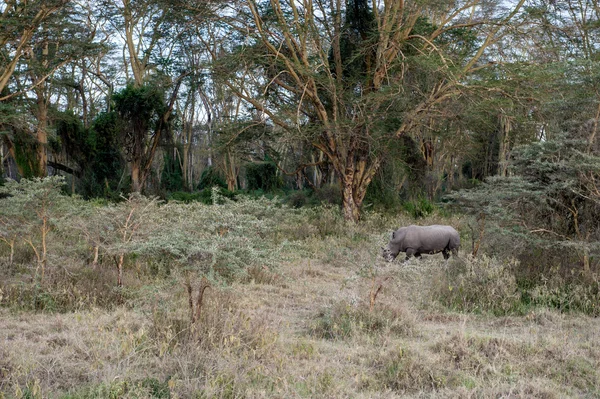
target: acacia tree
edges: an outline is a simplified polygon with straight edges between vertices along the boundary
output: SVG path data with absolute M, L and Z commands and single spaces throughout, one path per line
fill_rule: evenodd
M 0 36 L 0 48 L 2 52 L 0 63 L 0 99 L 19 113 L 26 109 L 32 114 L 32 126 L 26 129 L 12 129 L 12 135 L 4 135 L 4 142 L 17 162 L 21 173 L 27 176 L 45 176 L 48 162 L 48 136 L 50 97 L 55 85 L 49 83 L 51 77 L 61 68 L 73 59 L 75 53 L 84 47 L 82 43 L 87 40 L 84 29 L 74 29 L 76 17 L 76 7 L 71 1 L 62 0 L 37 2 L 8 1 L 1 9 L 3 30 Z M 32 93 L 34 97 L 33 102 L 28 98 Z M 15 135 L 28 136 L 32 137 L 15 137 Z M 23 144 L 26 148 L 17 148 Z
M 125 100 L 130 104 L 117 110 L 130 129 L 124 132 L 127 137 L 125 149 L 131 172 L 132 190 L 138 192 L 143 190 L 161 142 L 166 141 L 170 143 L 174 141 L 170 130 L 172 117 L 176 109 L 176 103 L 180 87 L 185 86 L 184 79 L 193 73 L 185 59 L 186 49 L 185 35 L 190 26 L 191 15 L 186 2 L 167 2 L 163 0 L 104 0 L 102 4 L 107 19 L 121 37 L 123 42 L 123 56 L 125 76 L 129 83 L 127 88 L 116 96 L 117 104 Z M 195 18 L 201 19 L 210 12 L 210 7 L 206 6 L 193 8 L 196 13 Z M 170 91 L 162 106 L 155 94 Z M 145 118 L 131 111 L 131 106 L 140 111 L 144 110 Z M 128 99 L 121 95 L 128 94 Z
M 507 12 L 485 9 L 487 3 L 471 0 L 435 7 L 428 3 L 412 1 L 381 1 L 352 0 L 345 3 L 341 1 L 306 0 L 302 1 L 271 0 L 267 2 L 247 0 L 242 10 L 231 23 L 246 39 L 247 44 L 238 47 L 235 56 L 242 64 L 260 74 L 258 80 L 263 87 L 258 97 L 239 82 L 239 73 L 229 73 L 227 85 L 252 107 L 267 115 L 270 121 L 291 134 L 305 139 L 324 154 L 335 170 L 340 182 L 343 199 L 343 212 L 346 219 L 356 221 L 368 186 L 379 167 L 386 148 L 393 138 L 411 134 L 422 122 L 446 102 L 460 96 L 471 75 L 488 63 L 481 63 L 487 50 L 506 33 L 509 21 L 518 13 L 524 1 L 519 1 Z M 457 44 L 449 42 L 456 30 L 470 30 L 478 34 L 478 45 L 468 51 L 456 51 Z M 223 66 L 221 73 L 232 72 Z
M 0 94 L 4 91 L 22 56 L 26 54 L 30 49 L 30 43 L 36 32 L 45 21 L 71 1 L 67 0 L 55 0 L 25 1 L 14 0 L 10 1 L 6 1 L 0 7 L 1 14 L 0 19 L 0 47 L 2 54 L 0 61 Z M 40 83 L 49 76 L 43 76 L 41 80 L 33 83 Z M 6 95 L 0 95 L 0 100 L 5 100 Z

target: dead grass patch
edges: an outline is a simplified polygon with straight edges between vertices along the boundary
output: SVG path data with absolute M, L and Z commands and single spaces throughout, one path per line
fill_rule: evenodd
M 281 284 L 283 279 L 280 274 L 269 269 L 269 267 L 263 265 L 263 266 L 254 265 L 246 269 L 246 276 L 242 278 L 240 282 L 244 283 L 265 284 Z
M 492 337 L 468 337 L 461 333 L 456 333 L 450 337 L 434 344 L 432 348 L 434 352 L 445 354 L 447 364 L 451 364 L 457 369 L 468 372 L 468 374 L 478 377 L 487 377 L 500 376 L 508 370 L 505 366 L 510 366 L 511 361 L 519 358 L 523 354 L 523 350 L 522 346 L 503 339 Z
M 385 389 L 394 391 L 401 394 L 413 394 L 417 392 L 424 393 L 438 390 L 445 387 L 460 386 L 463 377 L 454 370 L 446 368 L 432 357 L 426 357 L 403 347 L 397 348 L 387 349 L 382 353 L 377 353 L 370 365 L 373 377 L 363 380 L 361 389 L 371 391 Z

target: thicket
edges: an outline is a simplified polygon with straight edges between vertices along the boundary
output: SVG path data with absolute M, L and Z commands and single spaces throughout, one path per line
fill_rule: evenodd
M 526 243 L 515 256 L 523 256 L 524 261 L 533 261 L 533 258 L 526 258 L 526 252 L 542 248 L 545 252 L 545 260 L 549 265 L 568 271 L 578 264 L 577 271 L 589 272 L 598 270 L 600 251 L 600 199 L 599 191 L 600 158 L 587 141 L 562 136 L 556 139 L 532 143 L 515 149 L 509 165 L 509 175 L 505 177 L 499 176 L 490 178 L 474 189 L 461 191 L 447 196 L 462 210 L 486 219 L 497 228 L 497 232 L 512 239 Z
M 488 302 L 496 313 L 508 312 L 521 305 L 543 305 L 564 310 L 576 309 L 593 314 L 600 314 L 600 198 L 599 193 L 600 157 L 594 142 L 570 134 L 514 148 L 508 167 L 508 175 L 489 178 L 477 187 L 448 195 L 452 206 L 471 214 L 478 220 L 473 223 L 472 240 L 472 253 L 482 251 L 494 256 L 501 262 L 497 269 L 491 271 L 489 261 L 479 268 L 497 276 L 483 279 L 487 281 L 504 281 L 501 287 L 520 293 L 518 300 L 508 303 L 490 298 Z M 469 287 L 482 286 L 479 272 L 470 270 L 452 282 L 450 286 L 458 286 L 460 292 L 447 292 L 443 294 L 448 303 L 462 302 L 461 308 L 473 306 L 485 296 Z M 516 258 L 517 263 L 501 266 L 504 259 Z M 497 290 L 490 286 L 486 292 L 492 293 Z
M 92 201 L 64 194 L 64 181 L 57 177 L 15 182 L 9 179 L 0 189 L 0 246 L 2 305 L 41 311 L 65 311 L 93 306 L 110 307 L 137 300 L 142 285 L 153 282 L 170 281 L 192 288 L 205 279 L 208 284 L 226 285 L 233 281 L 250 281 L 270 283 L 278 281 L 277 267 L 282 262 L 316 255 L 305 245 L 309 242 L 325 243 L 330 237 L 351 248 L 363 248 L 370 254 L 380 246 L 381 232 L 390 228 L 395 221 L 375 212 L 357 226 L 351 228 L 342 220 L 338 209 L 330 207 L 293 208 L 284 205 L 277 199 L 238 197 L 233 201 L 223 196 L 218 188 L 211 189 L 211 203 L 176 201 L 163 202 L 157 199 L 134 195 L 115 203 Z M 566 311 L 580 311 L 590 314 L 600 314 L 600 286 L 595 267 L 584 273 L 566 273 L 547 265 L 554 260 L 549 256 L 529 265 L 522 259 L 531 246 L 523 239 L 521 250 L 502 234 L 489 230 L 477 258 L 456 261 L 430 285 L 436 302 L 459 311 L 501 314 L 520 314 L 535 306 L 551 307 Z M 372 315 L 368 310 L 345 307 L 321 315 L 314 334 L 331 337 L 346 333 L 332 329 L 348 327 L 349 335 L 355 324 L 371 330 L 399 328 L 385 325 L 386 313 Z M 463 224 L 463 253 L 469 252 L 469 233 Z M 502 241 L 502 252 L 492 247 Z M 341 256 L 332 253 L 335 262 Z
M 233 201 L 222 195 L 218 188 L 210 189 L 210 205 L 195 201 L 170 201 L 166 203 L 157 199 L 134 195 L 124 198 L 119 202 L 89 201 L 63 193 L 64 181 L 60 176 L 45 179 L 10 181 L 0 188 L 0 232 L 2 263 L 0 289 L 4 292 L 0 300 L 3 305 L 39 310 L 62 311 L 95 305 L 110 307 L 128 301 L 144 279 L 184 279 L 193 275 L 195 280 L 204 277 L 214 284 L 221 285 L 236 280 L 266 280 L 279 263 L 302 253 L 295 249 L 294 241 L 313 236 L 326 236 L 332 227 L 324 230 L 318 209 L 293 210 L 265 197 L 253 199 L 242 196 Z

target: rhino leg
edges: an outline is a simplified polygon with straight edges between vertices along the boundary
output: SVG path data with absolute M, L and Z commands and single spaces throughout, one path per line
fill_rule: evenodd
M 409 259 L 413 256 L 417 256 L 417 253 L 415 249 L 409 248 L 405 250 L 406 254 L 405 262 L 409 261 Z M 419 254 L 418 254 L 419 256 L 421 255 Z
M 450 254 L 447 249 L 444 249 L 442 252 L 443 256 L 445 260 L 448 260 L 450 256 Z

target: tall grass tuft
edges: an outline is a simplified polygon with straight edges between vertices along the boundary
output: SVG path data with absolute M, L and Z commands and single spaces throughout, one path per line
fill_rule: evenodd
M 502 261 L 482 255 L 476 258 L 471 257 L 461 260 L 453 260 L 448 267 L 437 274 L 432 286 L 432 293 L 433 299 L 438 301 L 445 306 L 453 310 L 480 313 L 491 313 L 497 315 L 503 315 L 520 311 L 522 303 L 515 276 L 511 270 L 517 265 L 515 260 Z

